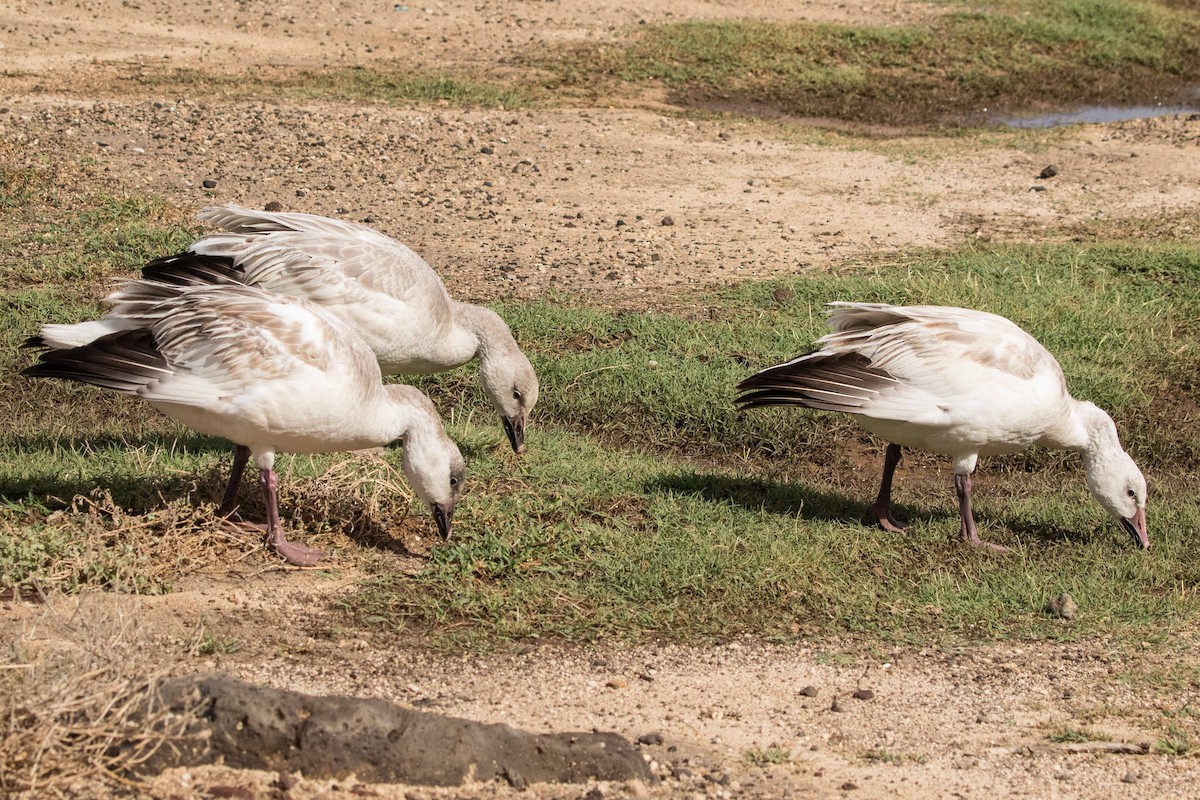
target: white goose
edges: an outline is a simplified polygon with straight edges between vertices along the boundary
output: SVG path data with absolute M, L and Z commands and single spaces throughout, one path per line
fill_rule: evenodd
M 873 509 L 882 527 L 896 532 L 904 529 L 890 514 L 892 477 L 904 446 L 930 450 L 953 458 L 963 540 L 981 546 L 970 505 L 971 474 L 980 456 L 1017 452 L 1033 444 L 1080 452 L 1088 486 L 1095 499 L 1118 520 L 1141 548 L 1149 548 L 1145 509 L 1147 490 L 1143 474 L 1122 448 L 1111 416 L 1090 402 L 1076 400 L 1069 394 L 1060 365 L 1042 345 L 1011 321 L 993 314 L 960 308 L 833 302 L 829 324 L 833 332 L 819 339 L 820 349 L 755 374 L 740 384 L 737 402 L 744 408 L 778 405 L 793 405 L 851 413 L 862 427 L 888 441 L 880 490 Z
M 348 326 L 311 303 L 246 286 L 176 286 L 146 281 L 132 281 L 106 299 L 113 305 L 107 319 L 121 322 L 120 328 L 71 349 L 52 349 L 41 354 L 40 362 L 22 371 L 24 376 L 63 378 L 137 395 L 170 417 L 199 432 L 228 438 L 237 444 L 230 480 L 219 513 L 232 514 L 242 472 L 251 455 L 257 464 L 265 496 L 268 542 L 289 562 L 305 566 L 315 563 L 325 554 L 286 539 L 280 524 L 273 462 L 276 452 L 320 453 L 380 446 L 398 439 L 403 441 L 403 469 L 416 494 L 430 506 L 442 538 L 450 536 L 453 511 L 462 489 L 464 466 L 460 451 L 448 437 L 432 404 L 415 386 L 385 386 L 372 353 Z M 52 339 L 44 334 L 25 344 L 46 347 Z M 97 323 L 80 323 L 93 332 Z
M 304 213 L 271 213 L 229 205 L 204 208 L 196 218 L 225 230 L 203 236 L 184 253 L 151 261 L 143 270 L 143 278 L 161 282 L 187 284 L 242 283 L 311 301 L 333 313 L 357 332 L 373 351 L 384 374 L 430 374 L 453 368 L 479 357 L 481 384 L 501 419 L 512 447 L 519 454 L 524 448 L 526 422 L 538 398 L 538 381 L 530 363 L 517 344 L 507 324 L 491 309 L 452 300 L 436 272 L 410 248 L 364 225 Z M 49 326 L 43 335 L 52 347 L 83 345 L 74 334 L 92 335 L 79 327 L 67 330 Z M 102 330 L 113 330 L 114 319 L 94 323 Z

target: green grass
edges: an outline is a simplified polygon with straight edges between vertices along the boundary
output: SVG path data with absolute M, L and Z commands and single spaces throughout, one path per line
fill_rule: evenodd
M 986 6 L 948 1 L 945 13 L 911 26 L 850 27 L 831 24 L 737 20 L 683 22 L 633 28 L 617 46 L 589 44 L 531 58 L 531 63 L 553 72 L 565 87 L 601 93 L 613 90 L 604 80 L 636 84 L 658 83 L 669 89 L 675 102 L 744 111 L 766 108 L 792 115 L 887 123 L 960 122 L 982 112 L 1074 103 L 1147 103 L 1200 79 L 1200 21 L 1190 9 L 1133 0 L 1071 0 L 1046 3 L 1010 0 Z
M 218 94 L 224 97 L 287 99 L 295 101 L 318 99 L 345 101 L 372 101 L 392 103 L 446 103 L 457 107 L 524 108 L 536 105 L 542 93 L 533 85 L 513 85 L 444 72 L 421 73 L 401 65 L 393 69 L 381 65 L 317 71 L 305 70 L 293 73 L 284 71 L 253 75 L 215 73 L 190 69 L 180 69 L 141 75 L 136 79 L 140 87 Z
M 1069 726 L 1065 726 L 1047 735 L 1047 739 L 1053 743 L 1083 743 L 1093 741 L 1100 741 L 1110 738 L 1089 728 L 1076 728 Z
M 281 457 L 286 522 L 306 541 L 358 555 L 371 576 L 343 601 L 349 624 L 423 633 L 442 643 L 481 646 L 526 638 L 710 640 L 744 633 L 781 641 L 809 635 L 846 634 L 897 641 L 1075 638 L 1100 633 L 1133 643 L 1166 636 L 1200 612 L 1200 568 L 1191 534 L 1200 524 L 1192 474 L 1200 449 L 1195 389 L 1200 360 L 1200 250 L 1179 245 L 1043 246 L 916 253 L 901 261 L 740 287 L 710 298 L 703 319 L 656 312 L 613 312 L 566 298 L 501 307 L 537 367 L 543 384 L 525 456 L 511 454 L 469 368 L 420 381 L 445 411 L 469 464 L 469 489 L 456 514 L 455 537 L 414 570 L 396 567 L 394 531 L 412 504 L 397 473 L 398 452 L 368 467 L 348 456 Z M 48 233 L 43 265 L 0 299 L 0 583 L 72 591 L 88 585 L 123 591 L 167 591 L 176 577 L 242 557 L 257 545 L 223 532 L 210 516 L 229 454 L 226 443 L 188 433 L 137 402 L 86 387 L 23 380 L 14 373 L 33 357 L 15 346 L 46 320 L 72 320 L 95 313 L 100 283 L 71 279 L 76 262 L 102 256 L 91 278 L 119 273 L 192 235 L 161 205 L 93 195 L 84 214 L 50 207 L 0 244 L 0 263 L 13 263 Z M 956 507 L 945 460 L 914 452 L 901 466 L 895 496 L 911 530 L 899 537 L 863 524 L 864 504 L 874 494 L 881 448 L 843 416 L 786 410 L 740 414 L 732 407 L 733 385 L 746 374 L 807 349 L 823 329 L 822 303 L 839 298 L 962 305 L 1004 313 L 1034 333 L 1058 355 L 1073 391 L 1112 410 L 1129 450 L 1149 474 L 1152 550 L 1139 553 L 1088 495 L 1076 456 L 1041 451 L 985 460 L 976 479 L 976 513 L 984 536 L 1015 548 L 1007 557 L 978 552 L 956 543 Z M 1069 624 L 1043 614 L 1047 600 L 1065 590 L 1080 610 Z M 257 509 L 257 494 L 247 480 L 246 499 Z

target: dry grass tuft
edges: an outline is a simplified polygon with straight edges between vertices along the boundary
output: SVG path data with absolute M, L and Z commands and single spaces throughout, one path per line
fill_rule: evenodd
M 136 768 L 169 742 L 180 740 L 191 715 L 170 713 L 157 702 L 155 687 L 164 672 L 144 673 L 144 638 L 131 618 L 87 611 L 80 604 L 68 619 L 52 609 L 8 645 L 0 656 L 0 765 L 0 796 L 16 798 L 94 797 L 103 792 L 113 796 L 142 796 Z
M 187 575 L 255 571 L 278 564 L 278 558 L 266 547 L 261 531 L 220 518 L 215 514 L 227 467 L 223 464 L 195 476 L 169 480 L 170 489 L 118 500 L 108 487 L 99 487 L 67 500 L 67 508 L 47 513 L 35 508 L 19 514 L 0 514 L 0 591 L 11 597 L 36 597 L 45 591 L 76 591 L 87 586 L 141 594 L 168 592 L 173 582 Z M 355 455 L 281 458 L 280 462 L 280 508 L 284 526 L 293 534 L 322 547 L 353 552 L 354 546 L 407 553 L 408 530 L 434 529 L 428 519 L 408 519 L 414 498 L 399 467 L 380 456 Z M 258 523 L 266 518 L 257 481 L 248 476 L 242 485 L 240 515 L 247 520 Z

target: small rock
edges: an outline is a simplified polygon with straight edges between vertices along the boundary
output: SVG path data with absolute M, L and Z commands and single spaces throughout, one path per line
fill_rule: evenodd
M 603 791 L 598 787 L 593 787 L 582 796 L 581 800 L 603 800 L 604 796 Z
M 810 697 L 816 697 L 818 694 L 818 689 L 812 685 L 808 685 L 800 689 L 798 693 L 803 696 Z
M 782 304 L 793 298 L 795 294 L 792 290 L 784 287 L 780 287 L 775 289 L 772 295 L 775 302 Z
M 279 788 L 285 791 L 288 791 L 296 786 L 300 781 L 300 777 L 296 774 L 284 771 L 280 771 L 274 784 Z
M 620 678 L 614 678 L 607 681 L 606 686 L 607 688 L 618 689 L 622 689 L 627 687 L 628 683 L 624 680 Z
M 859 787 L 854 783 L 849 781 L 845 781 L 839 788 L 844 791 L 849 791 L 857 789 Z
M 664 740 L 662 734 L 657 732 L 653 732 L 651 733 L 643 734 L 637 738 L 638 743 L 645 745 L 661 745 Z
M 1047 187 L 1036 185 L 1031 187 L 1030 186 L 1030 191 L 1035 192 L 1045 192 Z
M 489 145 L 484 145 L 480 150 L 481 153 L 487 155 L 492 155 L 495 151 L 493 147 Z
M 510 786 L 519 791 L 523 791 L 528 787 L 529 783 L 528 779 L 518 770 L 510 765 L 503 769 L 503 776 Z
M 213 785 L 207 789 L 208 795 L 213 798 L 217 798 L 233 800 L 255 800 L 256 796 L 254 791 L 248 787 L 227 785 Z
M 1060 593 L 1060 594 L 1049 602 L 1048 606 L 1048 610 L 1051 615 L 1058 618 L 1069 620 L 1074 619 L 1078 611 L 1078 606 L 1069 593 Z
M 659 225 L 666 226 L 674 226 L 675 222 L 672 216 L 668 215 L 662 218 Z
M 202 183 L 203 188 L 208 189 L 213 189 L 217 187 L 217 181 L 212 179 L 205 179 Z
M 830 711 L 835 712 L 841 712 L 845 710 L 841 705 L 838 698 L 835 696 L 832 702 L 830 707 Z
M 284 210 L 284 207 L 282 203 L 278 201 L 270 201 L 264 206 L 264 210 L 268 212 L 279 212 Z
M 624 220 L 618 219 L 615 224 L 615 227 L 623 227 L 627 224 Z
M 641 780 L 633 779 L 626 782 L 624 785 L 625 790 L 630 797 L 637 798 L 644 798 L 648 796 L 648 791 L 646 786 Z
M 869 689 L 858 689 L 851 695 L 856 699 L 864 701 L 872 700 L 875 696 L 873 691 Z
M 1139 776 L 1136 773 L 1128 772 L 1121 778 L 1121 782 L 1129 784 L 1135 783 L 1139 780 Z
M 1056 165 L 1052 164 L 1042 169 L 1038 176 L 1039 179 L 1046 179 L 1054 177 L 1058 174 L 1058 169 Z

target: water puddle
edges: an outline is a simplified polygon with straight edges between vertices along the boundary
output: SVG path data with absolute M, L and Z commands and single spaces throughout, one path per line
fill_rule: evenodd
M 989 122 L 1016 128 L 1044 128 L 1085 123 L 1107 123 L 1172 115 L 1200 113 L 1200 102 L 1128 106 L 1087 106 L 1072 110 L 1064 110 L 1023 115 L 1008 115 L 992 117 Z

